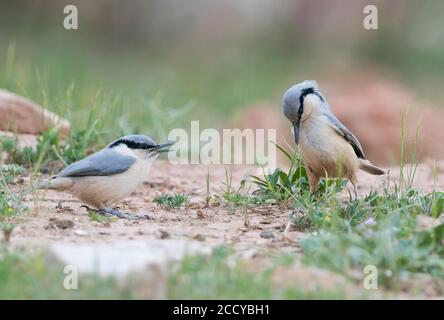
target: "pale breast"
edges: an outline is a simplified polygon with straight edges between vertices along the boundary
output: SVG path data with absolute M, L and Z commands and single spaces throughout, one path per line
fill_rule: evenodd
M 93 206 L 98 207 L 109 205 L 117 202 L 128 196 L 137 189 L 146 177 L 150 169 L 152 163 L 151 159 L 143 161 L 138 161 L 126 172 L 110 176 L 92 177 L 84 177 L 76 180 L 71 192 L 78 197 L 82 201 Z
M 341 176 L 348 175 L 348 171 L 352 170 L 356 167 L 357 158 L 350 144 L 337 134 L 333 128 L 328 124 L 328 120 L 323 116 L 309 117 L 302 123 L 301 130 L 301 138 L 300 145 L 301 155 L 306 165 L 319 176 L 324 176 L 326 170 L 330 177 Z

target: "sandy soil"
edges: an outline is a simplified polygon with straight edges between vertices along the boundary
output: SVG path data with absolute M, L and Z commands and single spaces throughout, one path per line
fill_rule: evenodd
M 235 249 L 236 256 L 244 258 L 246 263 L 254 270 L 261 270 L 272 262 L 270 257 L 288 251 L 297 256 L 301 254 L 300 240 L 305 234 L 287 227 L 289 223 L 288 215 L 294 211 L 291 205 L 266 205 L 249 209 L 246 216 L 244 209 L 231 207 L 222 201 L 205 208 L 207 167 L 194 165 L 174 166 L 165 161 L 156 161 L 149 176 L 139 190 L 117 205 L 121 211 L 148 214 L 151 219 L 143 220 L 130 220 L 120 219 L 110 222 L 102 222 L 92 221 L 80 202 L 68 194 L 51 191 L 46 192 L 41 199 L 31 195 L 24 202 L 30 209 L 13 233 L 9 243 L 13 248 L 25 247 L 31 251 L 59 241 L 71 243 L 109 243 L 121 240 L 180 239 L 195 239 L 209 245 L 229 245 Z M 362 296 L 364 290 L 357 284 L 349 281 L 337 274 L 311 266 L 302 266 L 299 258 L 293 268 L 274 271 L 272 279 L 276 285 L 284 287 L 289 282 L 310 290 L 344 288 L 350 298 Z M 444 190 L 444 161 L 436 165 L 431 162 L 419 165 L 414 185 L 425 191 L 435 190 Z M 154 197 L 164 193 L 186 193 L 190 198 L 187 207 L 176 209 L 166 209 L 153 202 Z M 368 175 L 364 172 L 359 172 L 358 194 L 362 196 L 371 190 L 382 189 L 388 178 Z M 442 287 L 438 287 L 428 275 L 425 279 L 408 280 L 407 286 L 421 288 L 421 298 L 442 296 Z M 210 166 L 210 183 L 213 194 L 222 194 L 225 180 L 225 170 L 223 166 Z M 255 167 L 239 166 L 229 166 L 233 179 L 233 186 L 237 187 L 243 178 L 247 178 L 249 173 L 256 173 Z M 394 295 L 389 292 L 377 291 L 369 293 L 372 298 L 420 298 L 400 292 Z M 25 177 L 12 187 L 15 191 L 28 187 L 29 181 Z M 391 180 L 395 181 L 399 174 L 399 168 L 385 168 L 390 170 Z M 348 194 L 345 190 L 341 197 L 348 200 Z
M 30 247 L 41 246 L 58 241 L 78 243 L 85 242 L 108 242 L 118 240 L 144 240 L 158 238 L 194 239 L 211 244 L 230 244 L 240 251 L 249 253 L 253 250 L 264 250 L 268 252 L 299 251 L 298 241 L 304 234 L 294 230 L 283 233 L 289 221 L 288 216 L 293 210 L 290 205 L 268 205 L 248 210 L 247 217 L 241 208 L 234 209 L 224 203 L 211 205 L 209 209 L 205 207 L 206 189 L 205 177 L 207 173 L 207 167 L 192 165 L 172 165 L 162 160 L 155 163 L 149 176 L 139 190 L 117 205 L 122 211 L 148 214 L 151 219 L 131 221 L 123 219 L 111 222 L 101 222 L 91 221 L 86 210 L 79 201 L 67 194 L 49 191 L 39 200 L 30 195 L 24 202 L 31 208 L 12 235 L 11 245 L 15 247 L 23 246 Z M 423 164 L 418 167 L 415 184 L 427 192 L 435 186 L 439 190 L 444 190 L 444 162 L 437 165 L 437 179 L 433 178 L 433 164 Z M 165 209 L 153 202 L 154 197 L 162 193 L 186 193 L 191 199 L 185 208 L 173 209 Z M 385 178 L 369 175 L 360 171 L 358 189 L 360 196 L 371 190 L 382 188 Z M 223 166 L 210 166 L 210 185 L 213 192 L 221 194 L 225 180 L 225 171 Z M 229 166 L 233 179 L 233 186 L 238 186 L 240 180 L 247 177 L 247 173 L 255 173 L 255 168 L 243 166 Z M 399 175 L 399 168 L 390 168 L 393 181 Z M 18 184 L 13 188 L 17 190 L 27 185 L 26 178 L 22 185 Z M 260 236 L 263 231 L 273 232 L 271 237 Z

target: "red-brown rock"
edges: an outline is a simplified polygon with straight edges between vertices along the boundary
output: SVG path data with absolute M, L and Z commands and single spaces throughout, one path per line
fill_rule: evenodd
M 45 109 L 33 102 L 23 97 L 9 91 L 0 89 L 0 130 L 4 130 L 20 134 L 31 134 L 36 135 L 40 134 L 51 127 L 58 127 L 61 133 L 65 134 L 69 133 L 70 125 L 68 121 Z

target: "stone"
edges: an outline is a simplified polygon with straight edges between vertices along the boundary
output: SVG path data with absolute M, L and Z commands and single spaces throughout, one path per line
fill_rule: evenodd
M 0 89 L 0 114 L 2 115 L 0 118 L 0 130 L 10 131 L 19 134 L 27 134 L 38 135 L 52 127 L 58 128 L 62 134 L 67 135 L 70 129 L 70 125 L 68 121 L 47 110 L 28 99 L 3 89 Z
M 274 239 L 275 237 L 275 236 L 272 231 L 264 231 L 260 233 L 260 237 L 267 239 Z
M 80 237 L 86 236 L 88 235 L 88 231 L 87 233 L 86 231 L 81 229 L 78 229 L 73 232 L 78 236 L 82 236 Z
M 74 227 L 74 223 L 73 221 L 68 219 L 64 219 L 50 218 L 49 221 L 48 225 L 44 228 L 46 229 L 63 230 L 70 229 Z

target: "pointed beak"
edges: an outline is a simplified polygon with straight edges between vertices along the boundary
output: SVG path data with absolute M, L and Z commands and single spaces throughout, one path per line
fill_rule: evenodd
M 300 119 L 298 119 L 294 124 L 294 135 L 296 144 L 299 145 L 300 135 Z
M 174 144 L 173 142 L 170 142 L 166 143 L 157 145 L 150 150 L 157 152 L 156 153 L 170 152 L 169 151 L 171 150 L 168 147 Z

